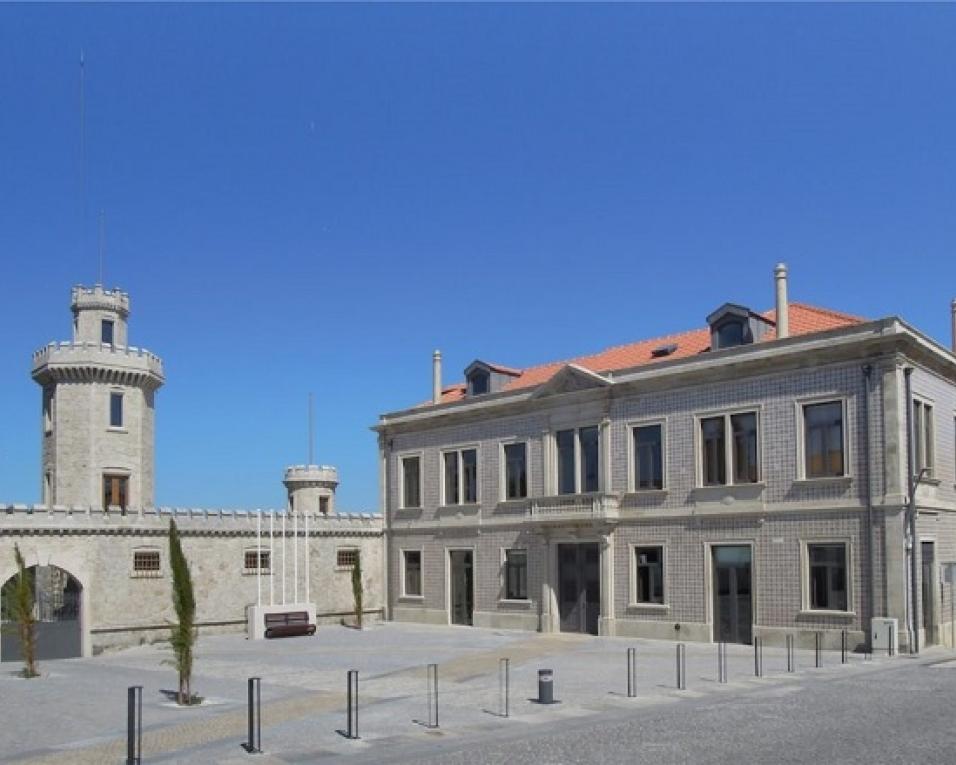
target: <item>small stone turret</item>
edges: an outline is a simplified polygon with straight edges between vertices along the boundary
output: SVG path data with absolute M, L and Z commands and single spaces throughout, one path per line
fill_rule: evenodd
M 292 512 L 316 512 L 326 515 L 335 515 L 335 491 L 339 482 L 336 468 L 331 466 L 317 465 L 297 465 L 286 468 L 283 481 L 288 493 L 288 509 Z
M 130 303 L 128 294 L 118 289 L 106 289 L 98 284 L 91 287 L 75 286 L 72 290 L 72 310 L 74 317 L 73 342 L 89 342 L 120 346 L 127 346 L 127 321 L 129 314 Z

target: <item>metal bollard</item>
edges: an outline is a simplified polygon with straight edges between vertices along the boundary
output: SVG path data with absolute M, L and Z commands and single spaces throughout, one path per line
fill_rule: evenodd
M 248 710 L 248 733 L 247 742 L 241 746 L 250 754 L 261 753 L 261 693 L 259 677 L 249 677 L 247 684 Z
M 347 674 L 347 702 L 348 706 L 347 717 L 347 733 L 346 737 L 350 739 L 359 739 L 358 718 L 358 670 L 349 670 Z
M 728 679 L 727 666 L 727 646 L 725 642 L 721 641 L 717 645 L 718 651 L 717 655 L 718 667 L 718 683 L 727 683 Z
M 676 650 L 676 660 L 677 688 L 680 690 L 686 690 L 686 664 L 685 660 L 686 652 L 686 647 L 683 643 L 677 645 Z
M 792 674 L 795 670 L 794 639 L 794 635 L 786 635 L 786 642 L 787 664 L 787 672 Z
M 554 703 L 553 686 L 553 669 L 540 669 L 538 672 L 538 703 L 543 704 L 550 704 Z
M 133 686 L 128 688 L 127 727 L 127 765 L 139 765 L 142 761 L 142 686 Z
M 632 647 L 627 649 L 627 697 L 632 698 L 636 697 L 636 649 Z
M 816 668 L 820 668 L 823 666 L 821 645 L 822 639 L 822 632 L 815 632 L 815 664 Z
M 501 658 L 499 661 L 499 715 L 503 717 L 509 717 L 510 681 L 510 662 L 508 658 Z
M 439 728 L 438 713 L 438 681 L 437 664 L 428 664 L 426 670 L 427 697 L 428 711 L 428 728 Z
M 841 632 L 841 664 L 847 664 L 848 640 L 848 634 L 845 628 Z
M 754 652 L 754 665 L 755 677 L 759 678 L 763 676 L 763 649 L 762 638 L 756 636 L 753 638 Z

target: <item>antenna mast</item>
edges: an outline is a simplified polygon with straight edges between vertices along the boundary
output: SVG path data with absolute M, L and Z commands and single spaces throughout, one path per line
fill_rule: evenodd
M 100 209 L 99 224 L 99 283 L 105 285 L 104 277 L 105 244 L 106 246 L 105 235 L 105 211 Z
M 313 404 L 313 394 L 311 391 L 308 396 L 308 464 L 310 465 L 314 464 L 314 427 Z
M 80 183 L 81 205 L 81 234 L 80 239 L 81 257 L 86 255 L 86 246 L 87 199 L 86 180 L 86 145 L 85 122 L 85 57 L 82 48 L 80 52 L 79 63 L 80 135 Z

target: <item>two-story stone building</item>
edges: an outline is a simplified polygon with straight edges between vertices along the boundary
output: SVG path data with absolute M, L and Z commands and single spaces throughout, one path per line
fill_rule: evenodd
M 776 309 L 760 313 L 729 303 L 709 314 L 706 328 L 606 350 L 566 362 L 516 369 L 478 360 L 465 369 L 465 382 L 442 388 L 437 352 L 432 401 L 379 418 L 382 506 L 386 517 L 388 614 L 396 620 L 645 637 L 750 642 L 755 634 L 779 641 L 788 633 L 804 640 L 820 630 L 832 646 L 846 628 L 855 645 L 866 643 L 871 617 L 897 618 L 901 645 L 952 639 L 952 585 L 942 581 L 943 564 L 956 558 L 956 355 L 895 316 L 872 321 L 788 300 L 786 268 L 775 269 Z M 913 503 L 909 483 L 919 475 Z

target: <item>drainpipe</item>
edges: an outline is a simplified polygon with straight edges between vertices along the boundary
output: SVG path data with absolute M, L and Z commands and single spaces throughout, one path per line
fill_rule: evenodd
M 789 336 L 789 306 L 788 299 L 787 266 L 783 263 L 779 263 L 775 267 L 774 272 L 776 291 L 776 334 L 778 339 L 782 339 Z
M 865 479 L 864 484 L 866 503 L 867 531 L 867 549 L 869 573 L 869 582 L 867 590 L 868 628 L 865 637 L 867 648 L 872 654 L 872 621 L 875 615 L 875 588 L 876 576 L 874 556 L 875 547 L 871 477 L 871 453 L 869 440 L 870 432 L 870 425 L 869 418 L 870 414 L 869 397 L 871 389 L 872 375 L 873 368 L 869 363 L 862 366 L 864 381 L 864 394 L 862 402 L 862 418 L 864 425 L 864 434 L 863 438 Z
M 441 354 L 440 350 L 435 350 L 433 354 L 433 376 L 433 381 L 432 403 L 437 404 L 441 402 L 442 390 Z
M 908 489 L 907 532 L 909 551 L 909 596 L 910 604 L 908 626 L 910 637 L 910 651 L 915 654 L 919 653 L 917 578 L 916 510 L 917 506 L 916 493 L 918 481 L 915 462 L 915 444 L 913 414 L 914 407 L 911 376 L 913 371 L 913 367 L 905 367 L 904 372 L 906 405 L 907 449 L 907 462 L 908 470 L 907 481 Z

